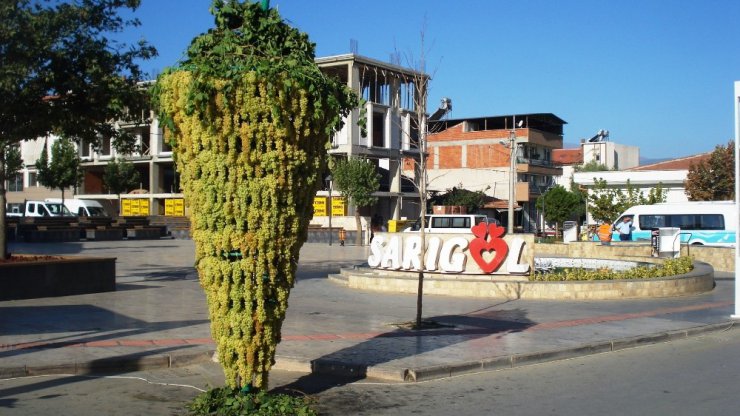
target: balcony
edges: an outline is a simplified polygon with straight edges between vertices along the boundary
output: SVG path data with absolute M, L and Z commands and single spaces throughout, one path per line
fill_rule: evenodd
M 535 158 L 531 158 L 517 157 L 517 164 L 524 164 L 543 167 L 553 167 L 552 161 L 550 160 L 539 159 Z

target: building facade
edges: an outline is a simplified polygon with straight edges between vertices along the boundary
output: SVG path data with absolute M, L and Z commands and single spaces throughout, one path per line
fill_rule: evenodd
M 511 162 L 509 144 L 513 134 L 515 145 L 514 195 L 515 199 L 515 230 L 527 232 L 536 232 L 539 214 L 535 206 L 536 199 L 553 183 L 555 177 L 561 175 L 561 168 L 552 164 L 552 151 L 563 147 L 563 126 L 567 123 L 551 113 L 540 113 L 447 120 L 430 122 L 427 146 L 429 190 L 443 192 L 454 187 L 460 187 L 473 191 L 482 191 L 493 198 L 494 216 L 506 225 L 508 205 Z

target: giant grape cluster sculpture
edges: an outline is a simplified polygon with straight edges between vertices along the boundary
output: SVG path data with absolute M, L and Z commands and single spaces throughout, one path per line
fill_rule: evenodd
M 196 245 L 196 264 L 201 284 L 207 296 L 212 335 L 217 344 L 218 355 L 230 386 L 266 389 L 269 370 L 272 365 L 296 272 L 299 251 L 307 236 L 308 224 L 312 215 L 312 201 L 327 163 L 326 150 L 332 133 L 341 126 L 342 117 L 356 104 L 356 96 L 341 83 L 322 74 L 314 62 L 314 46 L 305 34 L 285 24 L 275 9 L 264 10 L 257 4 L 215 0 L 212 8 L 217 27 L 195 38 L 188 49 L 188 60 L 160 75 L 152 91 L 153 102 L 172 145 L 184 195 L 190 213 L 192 237 Z

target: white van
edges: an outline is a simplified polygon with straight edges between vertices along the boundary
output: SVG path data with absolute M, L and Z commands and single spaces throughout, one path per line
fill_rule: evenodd
M 69 216 L 73 215 L 65 206 L 60 203 L 41 201 L 25 201 L 23 215 L 26 217 L 46 217 Z
M 489 220 L 485 215 L 475 214 L 431 214 L 425 216 L 425 232 L 434 233 L 464 233 L 469 232 L 472 227 L 482 222 L 491 223 L 496 220 Z M 421 228 L 421 217 L 411 226 L 404 230 L 404 232 L 419 232 Z
M 78 199 L 73 198 L 71 199 L 65 199 L 64 204 L 66 207 L 73 215 L 91 217 L 106 217 L 108 214 L 100 203 L 100 202 L 94 200 Z M 56 198 L 46 198 L 45 202 L 61 203 L 63 200 Z
M 738 221 L 735 202 L 729 201 L 702 201 L 699 202 L 663 203 L 651 205 L 640 205 L 629 208 L 618 218 L 614 224 L 621 223 L 624 217 L 632 217 L 633 226 L 632 239 L 636 241 L 650 241 L 652 229 L 667 227 L 680 228 L 681 242 L 687 244 L 717 246 L 736 246 L 735 233 Z M 619 241 L 619 234 L 615 232 L 613 236 L 613 241 Z
M 17 203 L 10 203 L 6 204 L 6 216 L 11 217 L 19 217 L 23 216 L 23 204 Z

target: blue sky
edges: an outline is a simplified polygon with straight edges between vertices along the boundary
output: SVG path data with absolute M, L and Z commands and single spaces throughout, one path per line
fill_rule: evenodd
M 454 1 L 407 0 L 341 1 L 271 0 L 271 7 L 277 7 L 285 20 L 307 33 L 316 45 L 317 57 L 349 53 L 351 39 L 357 40 L 359 54 L 386 61 L 395 50 L 401 53 L 403 64 L 419 59 L 422 30 L 425 36 L 428 73 L 433 74 L 429 105 L 432 112 L 443 96 L 452 98 L 454 118 L 545 112 L 553 113 L 566 121 L 564 141 L 571 144 L 592 136 L 601 128 L 611 131 L 611 141 L 640 147 L 642 157 L 657 158 L 682 156 L 709 151 L 734 137 L 733 81 L 740 80 L 740 0 L 622 0 L 618 1 L 536 0 L 513 1 L 481 0 Z M 128 40 L 146 39 L 159 50 L 159 58 L 142 63 L 144 70 L 156 73 L 180 60 L 191 39 L 214 25 L 208 10 L 211 0 L 144 0 L 135 14 L 143 24 L 126 32 Z

